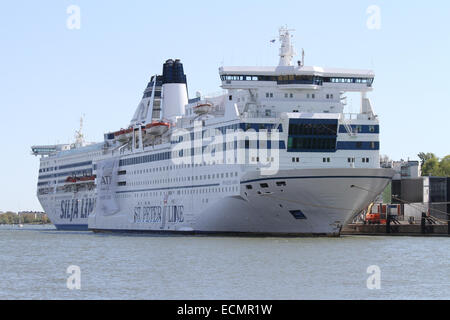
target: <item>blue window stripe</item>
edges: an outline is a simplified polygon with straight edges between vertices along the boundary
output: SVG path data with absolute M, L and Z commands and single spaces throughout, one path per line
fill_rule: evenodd
M 306 118 L 300 119 L 295 119 L 291 118 L 290 120 L 289 118 L 289 124 L 337 124 L 337 119 L 304 119 Z
M 59 169 L 65 169 L 77 167 L 91 165 L 92 163 L 92 161 L 85 161 L 87 162 L 83 162 L 72 164 L 67 165 L 59 166 Z
M 361 127 L 361 131 L 356 133 L 370 134 L 380 134 L 379 125 L 351 125 L 352 131 L 355 132 L 356 132 L 356 129 L 358 126 Z M 347 133 L 347 130 L 345 126 L 341 125 L 339 127 L 339 133 Z M 373 131 L 370 130 L 370 127 L 373 127 Z
M 340 150 L 379 150 L 380 148 L 380 142 L 376 141 L 372 142 L 362 141 L 338 141 L 337 144 L 337 149 Z

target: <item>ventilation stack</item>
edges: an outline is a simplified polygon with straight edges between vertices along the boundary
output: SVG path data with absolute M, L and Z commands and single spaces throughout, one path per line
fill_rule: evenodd
M 162 87 L 162 92 L 163 96 L 162 103 L 162 118 L 175 122 L 177 117 L 185 115 L 185 107 L 188 103 L 188 97 L 186 79 L 186 75 L 184 74 L 183 65 L 179 59 L 174 60 L 170 59 L 163 64 Z

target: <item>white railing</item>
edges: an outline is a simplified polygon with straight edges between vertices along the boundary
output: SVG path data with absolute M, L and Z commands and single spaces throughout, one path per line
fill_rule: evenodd
M 269 113 L 264 111 L 251 111 L 247 112 L 244 112 L 242 115 L 243 118 L 253 118 L 251 119 L 258 118 L 279 118 L 281 114 L 281 112 L 273 112 L 273 111 Z
M 342 119 L 345 120 L 356 120 L 360 114 L 361 113 L 343 113 L 344 118 Z

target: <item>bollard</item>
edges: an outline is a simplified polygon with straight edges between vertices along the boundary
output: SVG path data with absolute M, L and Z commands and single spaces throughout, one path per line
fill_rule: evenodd
M 422 212 L 421 225 L 421 233 L 424 234 L 426 233 L 425 223 L 426 219 L 425 221 L 426 217 L 426 213 L 424 212 Z
M 449 237 L 450 235 L 450 213 L 447 213 L 447 220 L 448 232 Z
M 386 211 L 386 232 L 388 235 L 391 231 L 390 225 L 391 219 L 391 210 L 389 206 L 387 206 Z

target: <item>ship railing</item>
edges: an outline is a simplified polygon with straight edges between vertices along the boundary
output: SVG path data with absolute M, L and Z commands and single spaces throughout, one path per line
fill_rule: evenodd
M 246 119 L 265 118 L 279 118 L 281 114 L 281 112 L 277 112 L 269 111 L 271 112 L 263 111 L 247 111 L 242 114 L 242 118 Z
M 356 120 L 358 119 L 358 115 L 360 115 L 360 113 L 343 113 L 343 120 Z
M 202 100 L 206 99 L 210 99 L 217 98 L 227 95 L 227 91 L 225 90 L 220 90 L 222 91 L 217 91 L 208 93 L 200 96 Z

